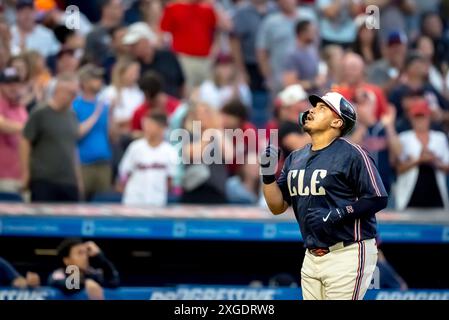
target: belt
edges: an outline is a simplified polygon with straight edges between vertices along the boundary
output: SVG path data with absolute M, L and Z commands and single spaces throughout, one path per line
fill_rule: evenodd
M 353 241 L 354 242 L 339 242 L 336 244 L 330 247 L 326 248 L 318 248 L 308 249 L 308 250 L 312 255 L 320 257 L 325 255 L 329 253 L 330 252 L 338 250 L 348 246 L 352 244 L 357 243 Z

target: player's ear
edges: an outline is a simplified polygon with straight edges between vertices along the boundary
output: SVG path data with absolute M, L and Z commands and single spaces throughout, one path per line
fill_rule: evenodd
M 331 123 L 331 127 L 334 128 L 339 129 L 337 128 L 342 129 L 344 124 L 342 119 L 333 119 Z

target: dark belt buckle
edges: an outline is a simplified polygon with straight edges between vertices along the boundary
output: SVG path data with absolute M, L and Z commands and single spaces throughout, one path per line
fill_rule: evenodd
M 320 257 L 326 255 L 328 252 L 329 254 L 329 249 L 321 248 L 317 248 L 319 249 L 311 249 L 310 252 L 312 255 Z

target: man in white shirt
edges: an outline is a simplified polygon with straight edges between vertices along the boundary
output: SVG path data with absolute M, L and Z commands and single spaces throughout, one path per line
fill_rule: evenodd
M 33 0 L 18 0 L 16 5 L 17 13 L 16 15 L 17 19 L 16 24 L 11 27 L 11 53 L 14 55 L 26 50 L 35 50 L 45 57 L 55 54 L 59 51 L 60 45 L 53 32 L 47 28 L 35 22 L 36 13 Z
M 171 184 L 171 181 L 176 172 L 177 153 L 174 147 L 164 140 L 164 135 L 167 124 L 167 119 L 165 115 L 157 113 L 150 113 L 143 118 L 142 123 L 144 133 L 144 137 L 135 141 L 130 144 L 123 157 L 119 167 L 119 174 L 122 183 L 126 184 L 122 202 L 126 205 L 141 205 L 164 206 L 167 204 L 167 194 Z

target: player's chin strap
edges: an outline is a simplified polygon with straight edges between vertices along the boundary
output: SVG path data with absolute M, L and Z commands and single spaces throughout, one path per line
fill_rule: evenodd
M 308 109 L 307 111 L 300 113 L 298 117 L 298 124 L 301 126 L 299 127 L 303 127 L 305 123 L 305 121 L 310 111 Z

